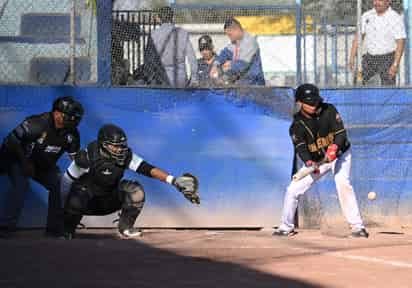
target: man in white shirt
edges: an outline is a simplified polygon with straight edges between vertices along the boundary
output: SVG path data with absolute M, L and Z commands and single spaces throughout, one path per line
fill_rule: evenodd
M 393 10 L 390 6 L 391 0 L 373 0 L 374 8 L 364 13 L 361 19 L 361 32 L 366 52 L 362 57 L 362 74 L 364 86 L 374 75 L 379 74 L 382 85 L 396 85 L 396 75 L 399 69 L 399 66 L 404 50 L 406 35 L 403 17 Z M 359 44 L 358 34 L 356 36 L 352 45 L 350 61 L 350 68 L 354 70 L 356 54 Z

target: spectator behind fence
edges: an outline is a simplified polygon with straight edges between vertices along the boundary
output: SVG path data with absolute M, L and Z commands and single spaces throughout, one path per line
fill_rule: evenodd
M 374 75 L 379 74 L 382 85 L 396 85 L 396 76 L 404 49 L 406 36 L 405 28 L 402 16 L 393 10 L 390 6 L 390 0 L 373 0 L 374 8 L 364 13 L 361 19 L 361 32 L 366 52 L 362 57 L 362 61 L 361 65 L 362 69 L 363 84 L 365 85 Z M 352 45 L 350 63 L 351 70 L 354 71 L 356 53 L 359 45 L 358 35 L 356 35 Z
M 216 78 L 219 74 L 219 67 L 223 70 L 224 74 L 223 76 L 228 84 L 253 85 L 265 85 L 265 83 L 259 46 L 255 37 L 244 31 L 239 21 L 233 18 L 230 18 L 224 22 L 224 32 L 229 38 L 231 42 L 228 46 L 223 49 L 216 59 L 214 66 L 211 70 L 211 77 Z
M 130 62 L 124 56 L 123 44 L 122 40 L 125 36 L 124 34 L 126 31 L 121 27 L 121 23 L 118 21 L 113 21 L 112 29 L 111 56 L 111 65 L 112 69 L 111 73 L 112 79 L 112 85 L 116 86 L 123 85 L 127 85 L 129 80 L 130 74 L 129 69 L 130 71 Z
M 188 85 L 197 83 L 197 62 L 194 50 L 190 41 L 188 32 L 181 28 L 177 27 L 173 24 L 173 10 L 169 7 L 164 7 L 159 9 L 158 14 L 159 19 L 162 24 L 152 32 L 147 45 L 144 58 L 145 62 L 143 71 L 145 80 L 147 84 L 167 86 L 182 88 L 187 87 Z M 186 62 L 188 62 L 190 69 L 190 74 L 191 78 L 187 75 Z
M 199 50 L 202 57 L 197 60 L 198 66 L 198 76 L 199 82 L 202 86 L 207 85 L 211 85 L 215 82 L 211 79 L 210 74 L 211 68 L 212 68 L 216 58 L 216 54 L 214 50 L 214 47 L 212 39 L 209 35 L 204 35 L 199 38 L 198 42 Z

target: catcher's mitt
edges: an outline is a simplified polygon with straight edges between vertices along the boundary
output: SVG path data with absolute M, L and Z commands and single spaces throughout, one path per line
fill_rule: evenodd
M 198 191 L 199 183 L 197 177 L 189 173 L 186 173 L 181 176 L 174 179 L 173 184 L 179 191 L 183 193 L 184 197 L 194 204 L 200 204 L 200 199 Z

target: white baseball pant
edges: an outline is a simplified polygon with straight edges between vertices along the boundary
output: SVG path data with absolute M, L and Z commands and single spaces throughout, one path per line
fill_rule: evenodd
M 326 163 L 319 166 L 320 172 L 319 174 L 311 174 L 298 181 L 292 181 L 288 187 L 285 195 L 281 223 L 278 229 L 285 231 L 290 231 L 294 229 L 294 219 L 298 203 L 298 198 L 311 188 L 318 180 L 330 171 L 334 174 L 334 179 L 339 200 L 341 208 L 346 219 L 353 231 L 354 231 L 364 228 L 363 222 L 361 218 L 355 194 L 350 181 L 351 161 L 351 150 L 349 149 L 336 160 L 330 163 Z M 305 170 L 305 167 L 300 168 Z

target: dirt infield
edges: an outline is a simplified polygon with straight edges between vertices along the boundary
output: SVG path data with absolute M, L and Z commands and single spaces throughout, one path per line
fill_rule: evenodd
M 398 231 L 405 234 L 395 234 L 381 233 L 388 231 L 374 229 L 370 231 L 372 236 L 368 239 L 357 239 L 328 236 L 314 230 L 304 230 L 289 238 L 273 238 L 270 231 L 194 231 L 148 230 L 140 240 L 120 240 L 116 238 L 114 230 L 83 230 L 75 240 L 67 241 L 44 238 L 41 231 L 21 231 L 12 239 L 0 240 L 0 288 L 23 287 L 178 287 L 386 287 L 412 287 L 412 231 L 408 230 Z

